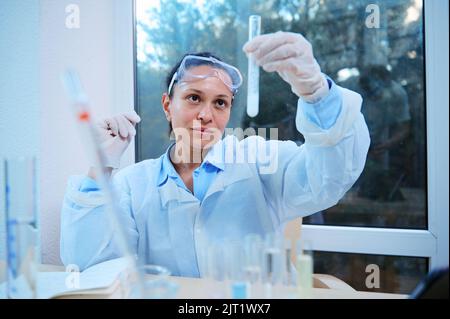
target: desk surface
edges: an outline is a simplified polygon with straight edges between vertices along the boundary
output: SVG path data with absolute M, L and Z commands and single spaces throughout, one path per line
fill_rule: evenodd
M 173 299 L 229 299 L 231 295 L 225 284 L 221 283 L 213 282 L 207 279 L 203 279 L 182 277 L 170 277 L 170 281 L 178 284 L 178 290 Z M 407 299 L 407 295 L 383 293 L 363 292 L 353 290 L 341 289 L 313 288 L 312 291 L 311 299 Z M 281 287 L 273 288 L 269 297 L 263 286 L 254 287 L 253 294 L 249 299 L 298 299 L 297 290 L 295 287 Z M 106 295 L 88 294 L 64 296 L 58 298 L 65 299 L 74 299 L 78 298 L 89 299 L 120 299 L 124 294 L 119 287 L 113 293 Z
M 229 294 L 224 287 L 205 279 L 178 277 L 171 277 L 171 280 L 179 285 L 179 289 L 176 298 L 185 299 L 198 299 L 221 298 L 229 298 Z M 344 289 L 313 288 L 311 298 L 314 299 L 406 299 L 408 295 L 368 292 L 362 292 L 354 290 Z M 272 290 L 271 299 L 293 299 L 297 298 L 297 291 L 296 287 L 279 287 Z M 258 292 L 250 298 L 266 298 L 264 291 L 264 287 L 260 286 L 255 288 Z M 211 293 L 211 291 L 215 291 L 216 293 Z
M 328 275 L 314 274 L 314 287 L 312 293 L 311 299 L 406 299 L 409 295 L 357 291 L 352 288 L 337 278 Z M 226 285 L 203 278 L 196 278 L 171 276 L 169 280 L 179 285 L 175 299 L 200 299 L 229 298 L 231 297 Z M 272 288 L 271 299 L 294 299 L 298 298 L 296 287 L 283 287 Z M 80 295 L 72 295 L 60 298 L 120 298 L 123 293 L 118 287 L 115 292 L 109 295 L 84 294 Z M 259 299 L 263 299 L 267 298 L 267 293 L 262 285 L 252 288 L 253 295 L 249 298 Z M 62 266 L 41 265 L 38 271 L 65 271 Z M 317 287 L 326 287 L 330 288 L 315 288 Z

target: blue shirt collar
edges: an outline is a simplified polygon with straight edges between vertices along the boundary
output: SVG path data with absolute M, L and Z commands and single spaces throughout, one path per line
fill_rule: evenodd
M 210 165 L 220 171 L 224 171 L 224 157 L 223 140 L 219 140 L 211 149 L 207 154 L 202 163 L 198 169 L 202 169 L 208 165 Z M 175 143 L 172 143 L 167 149 L 162 158 L 162 163 L 160 172 L 157 183 L 157 186 L 162 186 L 167 180 L 169 176 L 175 180 L 180 178 L 173 165 L 170 159 L 170 152 Z

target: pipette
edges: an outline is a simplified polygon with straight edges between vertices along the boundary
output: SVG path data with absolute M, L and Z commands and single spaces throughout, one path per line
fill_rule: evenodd
M 139 284 L 143 278 L 137 273 L 136 258 L 131 252 L 131 248 L 121 224 L 119 222 L 119 217 L 121 212 L 116 202 L 116 196 L 108 174 L 106 174 L 105 156 L 101 147 L 93 124 L 87 96 L 84 92 L 78 74 L 72 70 L 67 70 L 63 75 L 63 83 L 67 94 L 70 100 L 78 125 L 81 136 L 90 160 L 93 167 L 97 168 L 96 177 L 100 187 L 108 203 L 109 204 L 105 205 L 112 229 L 115 231 L 117 244 L 124 257 L 128 263 L 130 273 L 138 276 Z

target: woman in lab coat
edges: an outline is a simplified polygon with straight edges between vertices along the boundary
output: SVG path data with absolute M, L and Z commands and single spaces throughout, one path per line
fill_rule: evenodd
M 165 266 L 175 275 L 198 277 L 205 273 L 200 261 L 211 243 L 242 241 L 247 234 L 282 233 L 284 225 L 290 220 L 324 210 L 336 204 L 362 173 L 369 145 L 369 134 L 360 109 L 362 100 L 359 94 L 340 87 L 322 73 L 314 57 L 310 43 L 300 34 L 277 32 L 256 37 L 242 48 L 267 72 L 276 72 L 291 85 L 292 91 L 299 97 L 296 120 L 297 129 L 305 136 L 305 142 L 301 147 L 290 141 L 267 141 L 261 137 L 253 136 L 239 141 L 234 135 L 221 138 L 230 117 L 234 95 L 242 81 L 237 69 L 207 54 L 185 56 L 169 75 L 167 92 L 162 95 L 162 104 L 166 117 L 177 137 L 176 142 L 159 158 L 142 161 L 119 171 L 113 178 L 122 211 L 120 222 L 133 250 L 144 263 Z M 62 210 L 61 233 L 61 257 L 64 264 L 76 264 L 81 269 L 122 255 L 115 240 L 116 233 L 108 225 L 108 216 L 104 209 L 104 199 L 96 184 L 94 171 L 90 169 L 88 176 L 74 176 L 70 178 Z M 136 113 L 129 113 L 105 119 L 99 129 L 109 168 L 117 168 L 122 154 L 135 134 L 135 126 L 140 120 Z

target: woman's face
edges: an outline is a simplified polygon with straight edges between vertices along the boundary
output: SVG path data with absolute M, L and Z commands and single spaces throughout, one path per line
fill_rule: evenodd
M 205 149 L 209 148 L 221 139 L 226 126 L 229 120 L 233 95 L 229 88 L 217 76 L 211 76 L 203 79 L 196 79 L 192 81 L 183 82 L 183 79 L 174 86 L 172 98 L 164 94 L 162 100 L 163 107 L 167 118 L 171 123 L 175 133 L 177 143 L 181 142 L 185 146 L 196 149 Z M 207 65 L 203 65 L 189 69 L 189 73 L 200 74 L 212 74 L 212 67 Z M 222 76 L 230 77 L 225 71 L 218 69 L 214 69 L 218 72 L 222 72 Z

